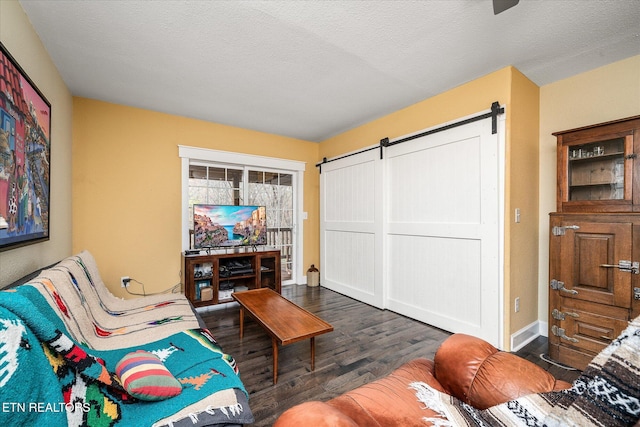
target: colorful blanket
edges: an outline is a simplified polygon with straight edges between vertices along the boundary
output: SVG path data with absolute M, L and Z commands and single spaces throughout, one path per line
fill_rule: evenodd
M 530 427 L 555 426 L 595 427 L 632 426 L 639 422 L 640 412 L 640 317 L 632 321 L 622 334 L 592 360 L 570 389 L 561 391 L 529 395 L 485 410 L 479 410 L 453 397 L 438 391 L 423 383 L 412 383 L 411 387 L 416 391 L 417 398 L 429 408 L 439 413 L 440 417 L 427 418 L 423 420 L 437 426 L 526 426 Z
M 67 258 L 51 268 L 44 270 L 30 282 L 44 296 L 59 318 L 63 320 L 71 338 L 93 349 L 105 350 L 132 346 L 164 338 L 187 329 L 195 329 L 201 327 L 187 299 L 182 295 L 161 295 L 125 300 L 120 300 L 111 295 L 102 282 L 92 257 L 86 251 L 77 256 Z
M 0 292 L 0 423 L 5 426 L 28 425 L 108 426 L 153 425 L 176 422 L 185 418 L 209 417 L 217 413 L 231 423 L 252 423 L 253 418 L 248 407 L 244 407 L 237 399 L 238 393 L 247 395 L 238 376 L 233 359 L 223 353 L 207 330 L 199 329 L 187 330 L 143 345 L 113 350 L 93 350 L 71 338 L 65 325 L 37 289 L 29 285 L 23 285 L 13 290 Z M 123 356 L 138 349 L 146 350 L 157 355 L 183 386 L 182 394 L 166 400 L 149 402 L 138 401 L 124 392 L 115 374 L 115 365 Z
M 141 298 L 123 299 L 115 297 L 108 289 L 101 277 L 95 260 L 91 254 L 85 250 L 60 262 L 56 267 L 66 268 L 76 276 L 78 289 L 88 300 L 96 302 L 108 313 L 114 316 L 130 316 L 142 312 L 157 311 L 166 311 L 175 312 L 174 308 L 178 306 L 180 311 L 184 307 L 191 308 L 187 298 L 181 293 L 166 293 L 146 296 Z

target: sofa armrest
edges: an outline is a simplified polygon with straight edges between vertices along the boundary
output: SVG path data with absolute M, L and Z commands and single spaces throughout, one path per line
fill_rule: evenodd
M 512 353 L 500 351 L 490 344 L 481 339 L 463 334 L 454 334 L 445 341 L 438 350 L 434 358 L 435 366 L 435 377 L 450 394 L 467 403 L 479 409 L 484 409 L 528 394 L 551 391 L 566 388 L 570 384 L 557 381 L 552 375 L 539 366 Z
M 403 364 L 388 375 L 338 396 L 325 403 L 321 402 L 307 402 L 293 407 L 284 412 L 276 422 L 275 427 L 302 426 L 327 426 L 348 427 L 355 426 L 378 427 L 404 427 L 416 425 L 424 425 L 422 421 L 423 417 L 433 417 L 438 415 L 434 411 L 424 406 L 416 396 L 416 390 L 410 385 L 415 382 L 423 382 L 440 391 L 445 392 L 433 375 L 433 362 L 423 358 L 418 358 Z
M 316 401 L 309 401 L 293 407 L 284 412 L 276 421 L 273 427 L 298 427 L 303 426 L 326 427 L 358 427 L 358 425 L 348 416 L 332 406 L 324 402 Z

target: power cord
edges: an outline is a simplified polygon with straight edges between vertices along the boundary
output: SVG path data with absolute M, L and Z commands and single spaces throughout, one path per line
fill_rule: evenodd
M 125 288 L 127 292 L 131 295 L 138 296 L 148 296 L 169 293 L 178 293 L 181 288 L 182 284 L 178 283 L 169 288 L 162 291 L 147 294 L 144 287 L 145 285 L 141 282 L 133 278 L 130 278 L 125 281 Z M 129 282 L 134 282 L 139 284 L 142 288 L 142 293 L 131 292 L 128 286 Z
M 539 356 L 539 357 L 546 362 L 563 369 L 571 371 L 577 371 L 579 370 L 571 367 L 555 361 L 550 358 L 550 357 L 543 353 L 542 352 Z

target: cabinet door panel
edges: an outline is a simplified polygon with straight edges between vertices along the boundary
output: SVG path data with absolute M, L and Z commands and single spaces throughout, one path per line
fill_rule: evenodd
M 621 260 L 631 261 L 631 223 L 594 223 L 582 222 L 569 224 L 563 222 L 562 226 L 578 226 L 578 229 L 566 228 L 566 234 L 560 239 L 561 277 L 555 279 L 563 281 L 564 286 L 569 292 L 562 291 L 562 296 L 576 299 L 621 307 L 630 307 L 631 303 L 631 273 L 617 268 L 605 266 L 618 265 Z

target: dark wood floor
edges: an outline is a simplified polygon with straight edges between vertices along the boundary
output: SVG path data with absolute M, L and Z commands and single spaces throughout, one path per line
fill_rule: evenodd
M 335 326 L 333 332 L 316 337 L 316 350 L 315 371 L 310 371 L 310 348 L 308 340 L 282 347 L 279 351 L 278 385 L 272 385 L 272 356 L 271 339 L 250 317 L 245 324 L 245 337 L 239 340 L 239 308 L 234 306 L 202 313 L 202 317 L 226 353 L 231 354 L 237 361 L 243 382 L 250 395 L 250 405 L 257 421 L 251 426 L 271 426 L 280 414 L 292 406 L 310 400 L 327 400 L 388 374 L 403 363 L 418 357 L 432 358 L 442 341 L 448 337 L 449 333 L 389 311 L 380 310 L 322 287 L 292 286 L 283 287 L 282 295 Z M 567 371 L 543 361 L 538 355 L 546 352 L 546 338 L 540 337 L 517 353 L 543 367 L 559 378 L 571 381 L 579 375 L 579 371 Z

